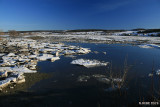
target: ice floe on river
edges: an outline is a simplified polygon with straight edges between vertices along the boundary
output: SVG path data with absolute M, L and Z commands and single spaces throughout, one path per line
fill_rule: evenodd
M 89 68 L 89 67 L 102 66 L 107 66 L 109 62 L 101 62 L 97 60 L 81 59 L 76 59 L 78 60 L 74 60 L 70 63 L 73 64 L 79 65 Z
M 159 68 L 156 72 L 157 75 L 160 75 L 160 70 Z
M 90 76 L 86 75 L 82 75 L 77 78 L 77 81 L 80 82 L 88 82 L 88 80 L 92 78 L 93 79 L 95 79 L 100 82 L 106 84 L 110 85 L 112 86 L 104 90 L 110 92 L 111 91 L 115 91 L 119 89 L 128 89 L 126 88 L 125 88 L 123 82 L 124 84 L 124 79 L 121 77 L 122 78 L 112 77 L 109 75 L 95 74 Z
M 143 44 L 141 45 L 137 45 L 141 48 L 160 48 L 160 45 L 152 44 Z

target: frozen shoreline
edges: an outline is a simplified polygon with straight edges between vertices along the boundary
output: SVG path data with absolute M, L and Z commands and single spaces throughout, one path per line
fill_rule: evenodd
M 36 73 L 37 71 L 37 63 L 40 61 L 44 61 L 49 60 L 53 62 L 56 60 L 60 60 L 60 56 L 65 55 L 71 55 L 86 54 L 92 51 L 87 48 L 83 48 L 78 46 L 73 46 L 67 45 L 60 43 L 51 43 L 41 42 L 34 40 L 22 38 L 13 38 L 15 39 L 7 38 L 3 38 L 2 42 L 1 40 L 0 43 L 1 47 L 3 48 L 0 52 L 0 76 L 0 88 L 3 88 L 13 83 L 20 83 L 25 82 L 25 76 L 22 74 L 27 73 Z

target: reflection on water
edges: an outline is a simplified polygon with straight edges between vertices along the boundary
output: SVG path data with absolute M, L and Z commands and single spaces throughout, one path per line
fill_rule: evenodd
M 148 76 L 149 73 L 152 73 L 153 62 L 154 60 L 154 68 L 155 70 L 160 68 L 160 49 L 151 48 L 147 49 L 140 48 L 137 46 L 117 44 L 100 44 L 78 43 L 67 43 L 71 45 L 76 45 L 91 49 L 92 51 L 91 53 L 84 55 L 74 55 L 77 57 L 71 57 L 61 56 L 60 60 L 53 62 L 46 61 L 38 63 L 39 68 L 39 72 L 43 72 L 52 73 L 53 77 L 47 80 L 44 80 L 36 84 L 29 89 L 38 92 L 42 92 L 51 94 L 55 98 L 59 98 L 56 100 L 52 100 L 55 104 L 60 102 L 66 105 L 92 106 L 99 107 L 112 106 L 112 105 L 116 106 L 131 105 L 133 104 L 138 105 L 138 101 L 151 101 L 151 94 L 153 84 L 155 89 L 159 89 L 159 82 L 158 84 L 159 77 L 155 75 L 153 81 L 151 77 Z M 124 73 L 124 62 L 126 56 L 128 56 L 127 60 L 127 64 L 130 68 L 127 74 L 125 81 L 124 87 L 121 89 L 113 91 L 106 91 L 110 86 L 110 85 L 97 79 L 92 76 L 95 75 L 101 75 L 107 78 L 111 77 L 110 76 L 110 66 L 105 67 L 105 66 L 91 68 L 87 68 L 70 64 L 72 60 L 81 58 L 88 59 L 94 59 L 107 62 L 112 62 L 112 68 L 113 76 L 116 77 Z M 86 81 L 79 81 L 80 77 L 84 77 L 81 79 Z

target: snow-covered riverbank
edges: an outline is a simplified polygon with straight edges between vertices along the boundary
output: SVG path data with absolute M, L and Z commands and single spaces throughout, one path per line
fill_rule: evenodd
M 84 48 L 77 46 L 71 46 L 60 43 L 45 43 L 34 40 L 26 39 L 21 39 L 17 38 L 13 39 L 9 39 L 5 38 L 0 42 L 0 46 L 3 47 L 0 54 L 1 63 L 0 64 L 1 68 L 0 69 L 0 88 L 6 87 L 8 85 L 12 83 L 20 83 L 25 82 L 25 76 L 22 74 L 27 73 L 36 73 L 37 66 L 37 62 L 42 61 L 48 60 L 52 61 L 59 60 L 61 55 L 65 55 L 82 54 L 86 54 L 90 52 L 90 50 L 86 48 Z M 10 50 L 6 50 L 9 48 L 11 48 Z

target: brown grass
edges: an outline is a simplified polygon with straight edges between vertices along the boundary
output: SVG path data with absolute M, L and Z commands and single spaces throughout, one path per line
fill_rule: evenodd
M 121 73 L 117 74 L 117 77 L 121 79 L 122 79 L 122 81 L 116 82 L 113 81 L 114 77 L 113 78 L 112 67 L 112 63 L 111 61 L 110 70 L 110 77 L 109 77 L 111 80 L 111 84 L 112 88 L 115 88 L 116 85 L 118 89 L 121 89 L 124 85 L 126 80 L 127 74 L 129 70 L 130 67 L 127 65 L 127 58 L 126 56 L 124 63 L 124 67 L 122 75 Z

